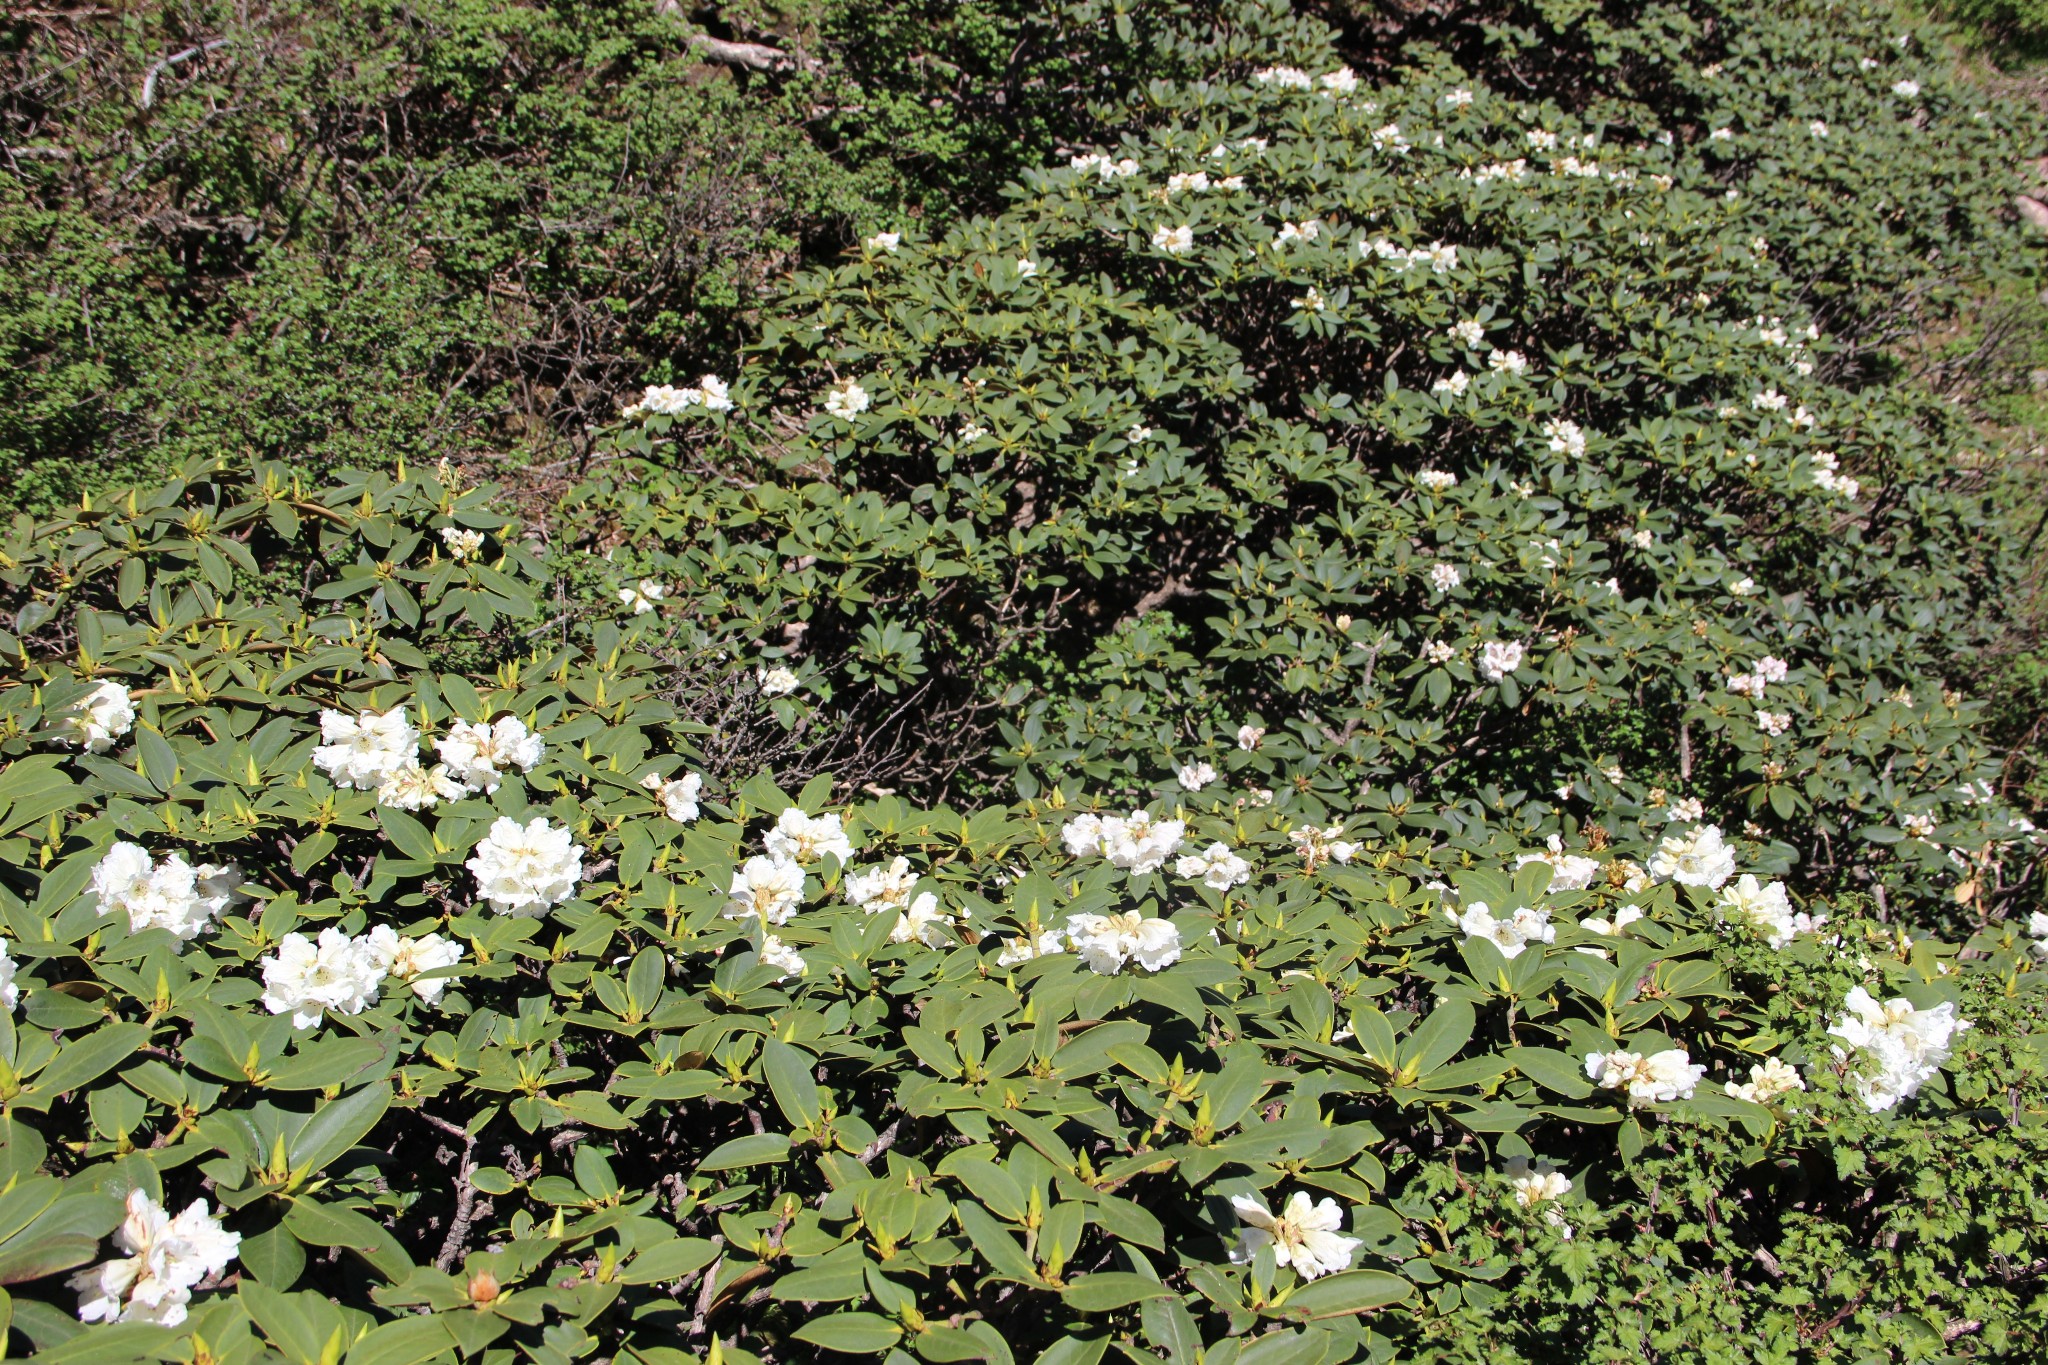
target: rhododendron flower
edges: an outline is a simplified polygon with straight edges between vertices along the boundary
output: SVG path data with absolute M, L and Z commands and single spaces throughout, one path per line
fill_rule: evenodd
M 699 798 L 704 780 L 700 774 L 688 773 L 673 779 L 664 779 L 657 773 L 650 772 L 641 781 L 641 785 L 654 794 L 656 800 L 660 802 L 667 817 L 679 823 L 690 823 L 700 816 Z
M 1230 1201 L 1238 1219 L 1246 1225 L 1230 1258 L 1237 1263 L 1249 1262 L 1264 1246 L 1272 1245 L 1275 1265 L 1291 1267 L 1304 1281 L 1347 1268 L 1361 1240 L 1339 1234 L 1344 1221 L 1341 1208 L 1332 1197 L 1315 1204 L 1307 1192 L 1296 1191 L 1276 1216 L 1257 1195 L 1234 1195 Z
M 1029 935 L 1003 940 L 997 963 L 1002 967 L 1014 967 L 1043 956 L 1062 954 L 1067 951 L 1067 941 L 1060 930 L 1044 930 L 1034 939 Z
M 438 529 L 452 560 L 461 561 L 474 557 L 482 550 L 485 542 L 485 533 L 479 530 L 449 526 Z
M 1705 1072 L 1705 1066 L 1692 1064 L 1684 1048 L 1675 1048 L 1648 1056 L 1624 1050 L 1589 1054 L 1586 1060 L 1587 1076 L 1603 1089 L 1625 1089 L 1630 1108 L 1691 1097 Z
M 765 934 L 756 955 L 760 963 L 777 969 L 780 974 L 778 980 L 787 979 L 792 976 L 801 977 L 807 975 L 807 963 L 794 949 L 774 934 Z
M 170 854 L 158 865 L 140 845 L 116 840 L 93 870 L 90 887 L 103 915 L 124 914 L 133 933 L 157 927 L 171 933 L 181 944 L 212 928 L 214 920 L 230 906 L 239 877 L 233 866 L 206 864 L 190 866 L 179 852 Z
M 951 942 L 946 932 L 954 917 L 941 909 L 936 895 L 928 891 L 918 894 L 899 915 L 890 935 L 891 943 L 906 943 L 916 940 L 930 947 L 943 948 Z
M 389 771 L 377 790 L 377 804 L 408 811 L 417 811 L 431 807 L 441 801 L 457 799 L 467 794 L 469 789 L 451 775 L 445 764 L 436 764 L 428 769 L 415 758 L 409 758 Z
M 385 971 L 369 940 L 354 938 L 331 926 L 320 931 L 317 941 L 293 931 L 280 938 L 275 956 L 264 960 L 262 1004 L 273 1014 L 291 1013 L 294 1027 L 302 1029 L 318 1027 L 327 1011 L 345 1015 L 358 1014 L 376 1002 Z
M 864 239 L 863 245 L 871 254 L 897 254 L 901 241 L 901 233 L 885 230 L 872 235 Z
M 1529 943 L 1554 943 L 1556 931 L 1546 910 L 1520 906 L 1506 918 L 1496 917 L 1486 903 L 1474 901 L 1459 913 L 1445 911 L 1469 939 L 1483 939 L 1490 942 L 1509 960 L 1517 958 Z
M 1870 1112 L 1884 1111 L 1915 1094 L 1950 1056 L 1955 1035 L 1971 1027 L 1970 1021 L 1958 1017 L 1954 1003 L 1945 1001 L 1930 1009 L 1916 1008 L 1909 999 L 1899 998 L 1880 1004 L 1861 986 L 1853 987 L 1845 998 L 1844 1012 L 1826 1031 L 1844 1044 L 1833 1049 L 1838 1059 L 1856 1059 L 1857 1065 L 1852 1077 L 1856 1090 Z
M 1438 562 L 1433 565 L 1430 571 L 1430 577 L 1433 587 L 1440 593 L 1447 593 L 1459 586 L 1462 581 L 1461 573 L 1454 565 Z
M 569 829 L 552 825 L 544 816 L 524 824 L 502 816 L 495 821 L 466 864 L 478 880 L 479 893 L 497 914 L 536 917 L 573 897 L 582 875 L 583 847 L 574 843 Z
M 1019 258 L 1015 263 L 1017 273 L 1020 279 L 1027 279 L 1035 277 L 1039 272 L 1039 266 L 1035 261 L 1029 258 Z
M 1195 243 L 1192 227 L 1187 225 L 1173 227 L 1161 226 L 1155 229 L 1150 241 L 1154 248 L 1174 255 L 1182 255 L 1192 251 Z
M 829 390 L 824 401 L 824 408 L 827 413 L 839 419 L 849 421 L 869 408 L 871 400 L 866 390 L 856 381 L 849 378 L 838 382 Z
M 657 580 L 644 578 L 634 584 L 617 590 L 618 600 L 636 616 L 654 612 L 668 593 L 668 588 Z
M 220 1276 L 238 1255 L 241 1235 L 224 1230 L 204 1199 L 196 1201 L 175 1217 L 142 1189 L 130 1189 L 126 1203 L 126 1217 L 114 1235 L 114 1244 L 128 1255 L 73 1273 L 67 1284 L 81 1295 L 78 1317 L 85 1322 L 143 1322 L 175 1328 L 187 1319 L 192 1289 L 211 1276 Z
M 805 874 L 801 866 L 785 859 L 757 855 L 748 859 L 735 872 L 728 899 L 722 913 L 725 918 L 759 917 L 767 924 L 777 926 L 785 924 L 803 901 Z
M 1340 824 L 1327 827 L 1304 825 L 1291 830 L 1288 837 L 1303 858 L 1306 871 L 1311 872 L 1328 862 L 1347 863 L 1357 854 L 1357 843 L 1343 839 L 1343 828 Z
M 1736 864 L 1733 851 L 1727 846 L 1717 825 L 1701 825 L 1682 835 L 1667 835 L 1660 842 L 1648 865 L 1648 871 L 1655 878 L 1672 880 L 1681 884 L 1718 889 L 1735 874 Z
M 1548 890 L 1553 893 L 1581 890 L 1589 886 L 1601 867 L 1597 860 L 1581 855 L 1565 853 L 1560 835 L 1553 834 L 1548 837 L 1546 853 L 1517 855 L 1514 866 L 1517 870 L 1532 863 L 1541 862 L 1551 866 L 1553 874 Z
M 415 996 L 431 1005 L 438 1002 L 453 978 L 418 979 L 425 973 L 457 965 L 465 955 L 461 942 L 433 933 L 412 937 L 402 936 L 385 924 L 373 927 L 360 941 L 382 974 L 409 983 Z
M 374 791 L 380 787 L 392 770 L 417 759 L 419 737 L 402 706 L 381 714 L 362 710 L 355 718 L 336 710 L 321 711 L 322 744 L 313 750 L 314 765 L 329 774 L 336 787 Z
M 1266 728 L 1247 723 L 1241 726 L 1236 735 L 1236 743 L 1241 751 L 1254 751 L 1258 750 L 1266 733 Z
M 1197 855 L 1181 855 L 1175 866 L 1175 872 L 1182 878 L 1198 880 L 1221 893 L 1251 879 L 1251 865 L 1222 842 L 1215 842 Z
M 800 687 L 800 679 L 792 670 L 784 666 L 757 668 L 756 679 L 757 687 L 762 696 L 771 698 L 791 694 Z
M 1646 918 L 1640 906 L 1633 904 L 1624 904 L 1618 908 L 1611 919 L 1589 917 L 1581 921 L 1580 927 L 1586 931 L 1609 937 L 1618 937 L 1623 935 L 1629 925 Z
M 1511 1178 L 1509 1182 L 1517 1204 L 1523 1208 L 1533 1208 L 1539 1205 L 1561 1199 L 1572 1190 L 1571 1180 L 1555 1170 L 1539 1173 L 1531 1173 Z
M 1418 481 L 1425 487 L 1433 491 L 1442 491 L 1456 486 L 1459 480 L 1457 475 L 1446 471 L 1426 470 L 1417 475 Z
M 789 807 L 782 812 L 776 824 L 764 837 L 764 846 L 769 856 L 799 863 L 811 863 L 828 854 L 834 855 L 843 863 L 851 859 L 853 849 L 836 812 L 811 816 L 797 807 Z
M 1099 975 L 1115 975 L 1126 961 L 1134 961 L 1148 971 L 1159 972 L 1179 959 L 1183 947 L 1179 931 L 1170 920 L 1145 917 L 1132 911 L 1109 915 L 1081 914 L 1070 917 L 1065 932 L 1083 963 Z
M 1218 774 L 1214 766 L 1204 760 L 1178 766 L 1175 771 L 1177 782 L 1187 791 L 1196 792 L 1218 780 Z
M 445 736 L 437 740 L 437 751 L 451 776 L 472 790 L 493 794 L 500 784 L 503 772 L 515 766 L 528 773 L 543 757 L 544 745 L 518 718 L 509 716 L 487 723 L 454 722 Z
M 1726 1082 L 1723 1088 L 1729 1096 L 1759 1104 L 1767 1104 L 1780 1095 L 1807 1089 L 1804 1080 L 1796 1069 L 1774 1057 L 1751 1067 L 1751 1079 L 1748 1083 Z
M 136 716 L 129 689 L 120 683 L 103 679 L 64 718 L 64 725 L 87 752 L 104 753 L 111 748 L 113 741 L 129 733 Z
M 1789 945 L 1797 935 L 1814 933 L 1825 920 L 1793 911 L 1785 886 L 1778 882 L 1763 884 L 1752 874 L 1743 874 L 1734 884 L 1723 887 L 1717 909 L 1723 918 L 1748 925 L 1766 937 L 1769 946 L 1775 949 Z
M 1483 644 L 1480 659 L 1480 668 L 1483 675 L 1489 682 L 1498 682 L 1523 666 L 1525 659 L 1525 646 L 1520 642 L 1487 641 Z

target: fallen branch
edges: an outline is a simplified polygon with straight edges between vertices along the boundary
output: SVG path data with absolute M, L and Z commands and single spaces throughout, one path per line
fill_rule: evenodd
M 165 57 L 148 67 L 139 96 L 140 107 L 146 110 L 153 107 L 158 79 L 165 70 L 192 58 L 210 53 L 233 42 L 233 38 L 221 38 L 206 41 Z
M 780 50 L 761 44 L 736 42 L 718 39 L 699 32 L 690 36 L 687 44 L 713 61 L 760 70 L 786 70 L 796 65 L 789 55 Z

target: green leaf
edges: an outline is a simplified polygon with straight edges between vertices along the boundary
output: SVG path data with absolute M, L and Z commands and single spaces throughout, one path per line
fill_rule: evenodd
M 787 1160 L 791 1144 L 790 1135 L 778 1133 L 762 1133 L 730 1140 L 714 1149 L 696 1166 L 699 1173 L 715 1172 L 783 1162 Z
M 1106 1271 L 1080 1276 L 1061 1291 L 1062 1301 L 1071 1309 L 1081 1312 L 1102 1312 L 1159 1297 L 1171 1297 L 1171 1292 L 1155 1280 L 1129 1272 Z
M 847 1354 L 875 1354 L 888 1350 L 902 1338 L 902 1329 L 895 1323 L 877 1314 L 850 1311 L 812 1320 L 791 1334 L 795 1339 L 830 1350 Z
M 287 1139 L 287 1160 L 293 1176 L 301 1180 L 320 1171 L 362 1141 L 373 1130 L 390 1105 L 391 1094 L 388 1086 L 382 1082 L 356 1090 L 320 1106 L 301 1128 Z
M 1402 1301 L 1414 1293 L 1414 1284 L 1404 1277 L 1379 1270 L 1347 1270 L 1320 1278 L 1296 1288 L 1283 1305 L 1284 1312 L 1313 1319 L 1329 1318 L 1359 1313 Z

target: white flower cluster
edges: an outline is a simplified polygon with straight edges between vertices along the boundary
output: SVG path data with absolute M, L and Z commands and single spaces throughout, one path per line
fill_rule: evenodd
M 1814 934 L 1825 922 L 1825 916 L 1817 917 L 1792 910 L 1786 887 L 1780 882 L 1761 883 L 1754 875 L 1744 873 L 1731 885 L 1723 887 L 1717 909 L 1723 919 L 1747 925 L 1763 935 L 1772 949 L 1784 948 L 1798 936 Z
M 1515 869 L 1539 862 L 1548 864 L 1554 870 L 1548 890 L 1553 893 L 1583 890 L 1590 886 L 1600 867 L 1598 860 L 1564 851 L 1561 836 L 1553 834 L 1548 837 L 1546 851 L 1542 853 L 1517 855 Z
M 1262 1248 L 1271 1245 L 1276 1266 L 1291 1267 L 1304 1281 L 1347 1268 L 1362 1240 L 1341 1235 L 1344 1214 L 1334 1199 L 1326 1198 L 1315 1204 L 1307 1192 L 1296 1191 L 1276 1216 L 1257 1195 L 1234 1195 L 1230 1201 L 1238 1219 L 1245 1225 L 1230 1258 L 1238 1264 L 1249 1262 Z
M 636 584 L 631 584 L 617 590 L 617 599 L 635 615 L 644 615 L 656 611 L 669 592 L 668 587 L 655 579 L 643 578 Z
M 280 938 L 276 955 L 263 961 L 263 1005 L 273 1014 L 291 1013 L 295 1028 L 317 1028 L 327 1012 L 354 1016 L 376 1003 L 387 977 L 411 982 L 414 995 L 429 1004 L 438 1003 L 450 978 L 417 979 L 423 974 L 456 965 L 463 958 L 462 944 L 434 933 L 408 938 L 382 924 L 354 938 L 333 927 L 323 929 L 315 940 L 293 931 Z
M 757 918 L 766 926 L 786 924 L 804 900 L 806 865 L 831 853 L 843 866 L 855 852 L 837 814 L 811 815 L 797 807 L 788 807 L 763 839 L 765 854 L 748 858 L 735 872 L 722 915 L 730 919 Z M 848 876 L 848 897 L 872 913 L 882 908 L 879 890 L 867 890 L 873 872 Z M 900 880 L 909 876 L 907 861 L 899 858 L 887 873 L 889 879 Z M 914 877 L 902 885 L 906 895 Z
M 1068 822 L 1062 832 L 1062 842 L 1069 855 L 1076 858 L 1098 856 L 1134 874 L 1157 872 L 1180 847 L 1185 833 L 1184 821 L 1156 819 L 1144 810 L 1135 810 L 1127 817 L 1083 814 Z
M 136 717 L 129 689 L 123 684 L 104 680 L 97 683 L 64 720 L 65 727 L 87 752 L 104 753 L 112 746 L 113 741 L 129 733 Z
M 823 405 L 827 413 L 842 420 L 849 421 L 869 408 L 871 402 L 870 395 L 857 381 L 849 378 L 836 383 L 828 392 Z
M 1482 939 L 1492 943 L 1506 959 L 1514 959 L 1531 943 L 1554 943 L 1556 931 L 1547 910 L 1520 906 L 1505 918 L 1496 916 L 1486 903 L 1474 901 L 1459 912 L 1446 908 L 1446 913 L 1470 939 Z
M 1791 727 L 1793 718 L 1789 712 L 1776 712 L 1759 708 L 1755 714 L 1756 722 L 1760 731 L 1768 736 L 1779 737 L 1787 733 Z
M 700 813 L 699 800 L 703 783 L 702 775 L 687 773 L 676 779 L 664 779 L 659 773 L 651 772 L 641 779 L 641 786 L 651 792 L 661 805 L 667 817 L 679 823 L 689 823 L 697 819 Z
M 1692 1063 L 1684 1048 L 1674 1048 L 1647 1056 L 1624 1050 L 1587 1054 L 1586 1075 L 1602 1089 L 1625 1089 L 1631 1108 L 1692 1097 L 1707 1068 Z
M 1170 227 L 1162 225 L 1154 230 L 1151 239 L 1152 247 L 1171 255 L 1182 255 L 1192 251 L 1195 243 L 1192 226 L 1186 225 Z
M 1660 880 L 1672 880 L 1684 885 L 1718 889 L 1735 874 L 1736 864 L 1734 853 L 1725 842 L 1718 826 L 1700 825 L 1683 834 L 1666 835 L 1660 842 L 1648 864 L 1648 873 Z
M 1071 157 L 1069 164 L 1072 170 L 1085 173 L 1092 171 L 1102 181 L 1120 178 L 1128 178 L 1138 173 L 1140 166 L 1138 162 L 1130 158 L 1114 159 L 1105 154 L 1094 153 Z
M 863 248 L 873 254 L 897 254 L 901 243 L 901 233 L 893 231 L 881 231 L 863 239 Z
M 1526 656 L 1525 645 L 1520 642 L 1487 641 L 1483 644 L 1480 659 L 1480 668 L 1483 675 L 1488 681 L 1497 683 L 1522 667 Z
M 1813 483 L 1824 490 L 1853 501 L 1860 493 L 1860 483 L 1857 479 L 1839 473 L 1839 459 L 1834 453 L 1827 451 L 1816 451 L 1810 456 Z
M 479 530 L 469 529 L 446 525 L 438 530 L 452 560 L 463 561 L 474 557 L 480 553 L 485 543 L 485 533 Z
M 783 811 L 763 840 L 768 856 L 802 864 L 814 863 L 827 854 L 835 855 L 843 863 L 851 859 L 853 848 L 843 829 L 839 815 L 831 813 L 812 816 L 794 806 Z
M 1432 491 L 1442 491 L 1457 486 L 1459 480 L 1457 474 L 1444 471 L 1426 470 L 1417 475 L 1418 482 Z
M 1732 675 L 1727 679 L 1726 688 L 1729 692 L 1761 700 L 1770 684 L 1784 682 L 1789 674 L 1789 664 L 1784 660 L 1767 654 L 1756 661 L 1750 672 Z
M 1946 1001 L 1930 1009 L 1920 1009 L 1903 997 L 1879 1004 L 1863 986 L 1854 987 L 1844 1000 L 1844 1012 L 1826 1031 L 1843 1042 L 1833 1050 L 1838 1059 L 1858 1062 L 1852 1079 L 1860 1097 L 1871 1112 L 1887 1110 L 1916 1093 L 1950 1055 L 1954 1037 L 1971 1026 L 1970 1021 L 1958 1017 L 1953 1003 Z
M 1517 1204 L 1523 1208 L 1532 1208 L 1561 1199 L 1572 1190 L 1572 1182 L 1561 1173 L 1554 1171 L 1528 1173 L 1511 1178 L 1509 1182 Z
M 471 792 L 496 793 L 505 771 L 513 767 L 528 773 L 542 759 L 544 743 L 516 717 L 503 717 L 490 723 L 454 722 L 447 733 L 436 742 L 436 748 L 448 775 Z
M 707 374 L 700 378 L 698 386 L 679 389 L 669 385 L 647 386 L 640 400 L 622 409 L 622 417 L 629 420 L 650 415 L 680 415 L 698 407 L 710 412 L 724 412 L 734 409 L 727 384 L 717 376 Z
M 1767 1104 L 1781 1095 L 1807 1089 L 1804 1081 L 1797 1069 L 1774 1057 L 1751 1067 L 1750 1080 L 1746 1082 L 1729 1081 L 1724 1084 L 1725 1092 L 1731 1097 L 1758 1104 Z
M 1544 423 L 1543 432 L 1547 441 L 1547 448 L 1552 452 L 1575 458 L 1584 457 L 1587 447 L 1586 434 L 1579 424 L 1569 419 L 1554 419 Z
M 186 1320 L 193 1288 L 210 1277 L 220 1276 L 238 1255 L 241 1235 L 224 1230 L 204 1199 L 196 1201 L 175 1217 L 143 1190 L 131 1188 L 126 1201 L 126 1217 L 114 1234 L 114 1243 L 128 1255 L 80 1271 L 69 1277 L 69 1286 L 80 1293 L 79 1318 L 85 1322 L 142 1322 L 176 1328 Z
M 365 710 L 352 717 L 341 711 L 323 709 L 320 720 L 322 743 L 313 750 L 314 765 L 328 774 L 335 786 L 346 789 L 377 790 L 395 770 L 409 763 L 417 764 L 420 736 L 409 720 L 402 705 L 382 714 Z
M 159 865 L 140 845 L 116 840 L 92 871 L 91 888 L 103 915 L 125 914 L 132 932 L 158 928 L 169 931 L 181 944 L 208 930 L 232 902 L 239 875 L 232 866 L 211 864 L 189 865 L 181 853 L 172 852 Z
M 1402 248 L 1383 237 L 1359 241 L 1360 256 L 1388 261 L 1397 272 L 1404 272 L 1418 265 L 1427 265 L 1435 275 L 1443 276 L 1453 271 L 1458 267 L 1458 246 L 1435 241 L 1427 247 Z
M 1342 864 L 1349 863 L 1359 850 L 1356 842 L 1343 839 L 1344 831 L 1342 824 L 1319 828 L 1311 824 L 1291 829 L 1288 838 L 1302 858 L 1305 870 L 1311 872 L 1330 862 Z
M 796 673 L 787 667 L 778 665 L 773 667 L 763 667 L 756 670 L 756 681 L 759 692 L 763 697 L 772 698 L 791 694 L 798 690 L 801 683 Z
M 1250 863 L 1221 842 L 1214 842 L 1200 853 L 1180 856 L 1175 865 L 1176 875 L 1191 880 L 1198 880 L 1220 893 L 1251 880 L 1252 871 Z
M 9 941 L 0 937 L 0 1011 L 12 1012 L 19 1002 L 20 988 L 17 978 L 18 964 L 8 953 Z
M 1179 765 L 1175 769 L 1176 781 L 1187 791 L 1196 792 L 1216 782 L 1220 776 L 1214 766 L 1206 761 L 1196 761 Z
M 2030 914 L 2028 933 L 2033 940 L 2032 949 L 2037 956 L 2048 959 L 2048 912 L 2035 911 Z
M 536 918 L 573 897 L 582 876 L 583 846 L 574 843 L 571 830 L 551 824 L 545 817 L 536 817 L 524 825 L 508 817 L 498 817 L 465 865 L 477 878 L 480 897 L 488 901 L 496 914 Z
M 1126 962 L 1134 962 L 1149 971 L 1159 972 L 1179 960 L 1183 948 L 1178 928 L 1169 920 L 1146 917 L 1136 912 L 1120 912 L 1112 915 L 1078 914 L 1068 918 L 1066 937 L 1084 965 L 1100 975 L 1115 975 Z

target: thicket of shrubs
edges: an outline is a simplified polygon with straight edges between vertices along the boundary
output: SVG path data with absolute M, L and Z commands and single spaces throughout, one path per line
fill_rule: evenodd
M 2005 210 L 2017 124 L 1952 83 L 1925 39 L 1847 7 L 1443 7 L 1392 19 L 1244 4 L 1129 9 L 1132 99 L 1113 120 L 1033 95 L 1045 143 L 1086 117 L 1115 136 L 1062 149 L 979 216 L 873 212 L 844 258 L 801 273 L 763 310 L 756 341 L 634 377 L 566 497 L 473 483 L 459 460 L 188 460 L 174 479 L 16 521 L 0 538 L 1 1257 L 9 1347 L 52 1359 L 403 1365 L 439 1360 L 1168 1362 L 2015 1359 L 2043 1350 L 2044 958 L 2039 835 L 2006 800 L 1968 676 L 2017 569 L 1993 455 L 1894 359 L 1901 309 L 1930 322 L 2023 257 Z

